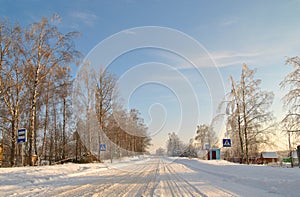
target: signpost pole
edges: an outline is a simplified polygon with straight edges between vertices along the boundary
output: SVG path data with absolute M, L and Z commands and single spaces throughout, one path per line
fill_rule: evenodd
M 24 143 L 22 143 L 21 146 L 21 154 L 22 162 L 22 166 L 24 166 Z
M 298 163 L 300 169 L 300 144 L 299 146 L 298 144 L 297 149 Z
M 17 143 L 21 143 L 21 153 L 22 165 L 24 165 L 24 143 L 28 142 L 27 141 L 27 130 L 23 128 L 24 129 L 19 129 L 18 132 L 17 139 Z
M 293 158 L 292 153 L 293 151 L 291 149 L 290 134 L 290 133 L 299 132 L 300 132 L 300 130 L 287 130 L 288 134 L 289 146 L 290 151 L 291 165 L 292 169 L 294 165 L 293 164 Z M 300 148 L 298 145 L 297 148 L 298 161 L 299 169 L 300 167 L 300 155 L 298 154 L 300 154 L 299 150 L 300 152 Z

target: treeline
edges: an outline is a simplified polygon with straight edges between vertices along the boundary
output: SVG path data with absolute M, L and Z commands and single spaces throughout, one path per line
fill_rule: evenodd
M 102 154 L 104 158 L 112 158 L 117 151 L 120 157 L 121 153 L 129 155 L 135 152 L 145 152 L 150 143 L 150 139 L 147 135 L 147 130 L 137 110 L 132 110 L 128 112 L 120 106 L 116 92 L 116 79 L 111 73 L 101 70 L 96 70 L 98 74 L 93 76 L 85 75 L 84 71 L 88 66 L 82 66 L 78 79 L 74 82 L 71 75 L 71 67 L 81 63 L 82 54 L 75 48 L 74 40 L 79 34 L 78 32 L 60 33 L 55 25 L 61 19 L 55 14 L 51 20 L 44 18 L 40 21 L 25 27 L 16 24 L 12 24 L 7 20 L 0 21 L 0 142 L 2 161 L 3 165 L 9 166 L 24 165 L 33 165 L 43 161 L 51 163 L 69 159 L 82 160 L 84 156 L 90 155 L 100 160 L 100 155 L 99 143 L 107 144 L 107 151 Z M 76 114 L 72 108 L 72 97 L 78 98 L 85 96 L 92 98 L 85 106 L 77 103 Z M 25 128 L 27 132 L 27 142 L 22 145 L 17 143 L 17 133 L 19 128 Z M 80 89 L 78 83 L 82 85 L 86 78 L 89 83 L 90 89 Z M 112 109 L 114 105 L 117 114 L 122 114 L 122 118 L 116 119 Z M 89 128 L 94 126 L 92 133 Z M 93 147 L 97 147 L 94 151 Z
M 73 93 L 72 97 L 74 118 L 77 124 L 76 132 L 80 137 L 81 141 L 86 147 L 89 155 L 97 156 L 97 160 L 101 160 L 102 155 L 106 158 L 112 159 L 114 157 L 129 156 L 135 154 L 140 154 L 145 153 L 150 144 L 151 139 L 147 133 L 147 129 L 142 118 L 140 118 L 140 113 L 135 109 L 131 109 L 128 113 L 123 107 L 119 101 L 116 80 L 114 75 L 100 68 L 98 71 L 88 63 L 84 63 L 79 71 L 78 71 L 76 79 L 73 84 Z M 98 144 L 106 144 L 108 150 L 103 153 L 102 154 Z
M 190 139 L 189 143 L 185 143 L 181 140 L 177 134 L 173 132 L 168 134 L 168 139 L 166 143 L 167 150 L 165 151 L 164 149 L 160 148 L 158 149 L 156 154 L 161 155 L 166 154 L 169 156 L 193 157 L 199 157 L 204 158 L 205 156 L 204 152 L 200 151 L 203 150 L 211 148 L 217 148 L 218 146 L 218 138 L 215 133 L 213 125 L 215 123 L 215 119 L 211 125 L 203 124 L 197 126 L 197 131 L 196 129 L 195 137 Z

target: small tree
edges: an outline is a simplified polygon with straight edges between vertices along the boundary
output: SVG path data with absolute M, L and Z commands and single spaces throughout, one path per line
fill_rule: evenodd
M 180 156 L 183 152 L 185 148 L 183 143 L 180 139 L 176 133 L 172 132 L 173 133 L 169 133 L 169 137 L 167 143 L 167 154 L 170 156 Z

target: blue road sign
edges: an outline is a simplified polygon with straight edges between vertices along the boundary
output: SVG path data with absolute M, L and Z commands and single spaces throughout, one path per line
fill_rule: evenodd
M 205 150 L 209 150 L 210 148 L 210 144 L 206 143 L 205 144 Z
M 223 147 L 231 147 L 231 139 L 223 139 Z
M 22 128 L 24 129 L 19 129 L 18 132 L 17 139 L 17 143 L 23 143 L 27 141 L 27 134 L 26 129 Z
M 100 151 L 106 151 L 106 144 L 100 144 Z

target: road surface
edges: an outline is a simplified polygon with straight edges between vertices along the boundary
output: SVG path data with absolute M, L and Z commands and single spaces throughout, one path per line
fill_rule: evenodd
M 197 159 L 158 157 L 147 158 L 124 162 L 118 162 L 111 164 L 70 164 L 53 166 L 30 167 L 5 169 L 0 172 L 0 196 L 57 196 L 61 197 L 78 196 L 124 196 L 128 197 L 141 196 L 220 196 L 298 196 L 299 192 L 299 169 L 288 169 L 259 166 L 252 166 L 231 164 L 225 161 L 211 163 L 210 161 L 201 161 Z
M 71 175 L 75 180 L 75 184 L 72 184 L 72 180 L 68 179 L 71 184 L 65 184 L 64 181 L 52 191 L 45 191 L 44 195 L 64 197 L 73 196 L 131 196 L 186 196 L 234 196 L 234 194 L 221 188 L 216 187 L 211 184 L 205 182 L 205 180 L 201 180 L 201 176 L 193 173 L 195 172 L 182 163 L 179 163 L 169 158 L 157 157 L 140 161 L 128 165 L 113 167 L 110 169 L 105 171 L 99 170 L 101 171 L 94 170 L 84 174 L 81 181 L 80 173 Z

